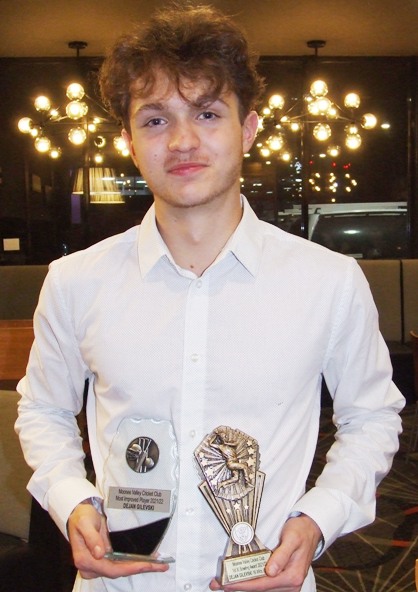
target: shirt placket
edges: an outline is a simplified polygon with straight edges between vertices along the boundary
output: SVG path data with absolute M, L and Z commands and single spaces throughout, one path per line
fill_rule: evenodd
M 199 549 L 202 539 L 203 518 L 202 513 L 202 495 L 198 489 L 199 477 L 194 457 L 194 451 L 204 435 L 203 428 L 204 404 L 206 388 L 208 309 L 208 279 L 196 278 L 189 286 L 185 310 L 185 319 L 183 371 L 180 418 L 180 444 L 179 448 L 180 464 L 179 494 L 178 503 L 177 548 L 182 550 L 176 559 L 176 589 L 185 592 L 197 590 L 196 584 L 190 576 L 199 573 Z

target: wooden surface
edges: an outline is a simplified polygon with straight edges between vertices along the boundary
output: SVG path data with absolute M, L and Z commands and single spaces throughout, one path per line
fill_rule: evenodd
M 416 399 L 418 402 L 418 333 L 411 331 L 410 334 L 413 353 L 414 378 L 415 392 Z
M 19 380 L 23 377 L 25 373 L 31 347 L 34 337 L 32 320 L 0 320 L 0 380 Z
M 417 592 L 418 592 L 418 560 L 416 560 L 415 567 L 415 583 Z

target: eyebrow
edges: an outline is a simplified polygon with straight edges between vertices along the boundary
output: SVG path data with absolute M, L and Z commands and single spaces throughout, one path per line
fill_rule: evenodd
M 197 98 L 197 100 L 189 103 L 198 108 L 206 107 L 218 102 L 222 103 L 224 106 L 229 107 L 229 105 L 223 100 L 221 96 L 219 96 L 202 95 L 202 96 Z
M 160 111 L 164 109 L 164 105 L 161 103 L 147 103 L 145 104 L 140 106 L 135 112 L 135 114 L 141 113 L 142 112 L 151 110 Z
M 212 97 L 208 95 L 202 95 L 194 101 L 187 101 L 185 102 L 197 109 L 207 107 L 217 102 L 219 102 L 226 107 L 230 106 L 220 97 Z M 146 103 L 138 107 L 138 108 L 135 112 L 135 116 L 141 113 L 149 111 L 163 111 L 166 107 L 165 103 L 159 102 L 153 102 L 149 103 Z

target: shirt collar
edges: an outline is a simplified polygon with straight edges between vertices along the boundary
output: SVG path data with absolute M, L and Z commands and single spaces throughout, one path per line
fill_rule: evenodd
M 142 277 L 145 277 L 148 273 L 157 263 L 161 258 L 168 256 L 168 250 L 158 230 L 155 215 L 155 206 L 153 204 L 146 213 L 141 223 L 139 232 L 138 245 L 138 254 L 140 270 Z
M 247 270 L 251 275 L 256 276 L 260 264 L 262 247 L 262 228 L 259 220 L 245 197 L 241 195 L 241 200 L 243 208 L 243 214 L 240 222 L 233 234 L 228 241 L 217 261 L 224 257 L 230 252 Z M 171 255 L 158 230 L 155 215 L 155 208 L 153 204 L 141 221 L 138 243 L 138 253 L 140 270 L 143 278 L 155 266 L 160 259 L 167 258 L 175 265 Z
M 239 224 L 225 247 L 226 252 L 231 252 L 235 257 L 247 270 L 251 275 L 256 276 L 260 264 L 261 258 L 263 236 L 261 223 L 245 197 L 241 194 L 241 200 L 243 208 L 243 214 Z

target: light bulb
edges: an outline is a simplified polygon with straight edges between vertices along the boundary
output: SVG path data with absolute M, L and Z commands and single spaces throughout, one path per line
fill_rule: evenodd
M 278 151 L 283 147 L 284 143 L 284 139 L 282 135 L 280 134 L 275 134 L 277 135 L 270 136 L 267 141 L 267 143 L 269 147 L 272 151 Z
M 326 117 L 329 119 L 337 119 L 338 117 L 338 111 L 336 107 L 336 106 L 331 103 L 331 104 L 329 108 L 326 113 Z
M 314 137 L 318 140 L 321 141 L 326 141 L 331 135 L 331 129 L 329 125 L 327 124 L 320 123 L 316 125 L 315 126 L 313 132 Z
M 61 156 L 62 150 L 61 152 L 61 148 L 57 147 L 52 147 L 49 152 L 49 156 L 53 159 L 57 159 Z
M 269 108 L 272 109 L 283 109 L 285 103 L 284 99 L 281 95 L 277 94 L 275 94 L 270 97 L 269 102 Z
M 344 100 L 344 104 L 346 108 L 353 109 L 357 109 L 360 105 L 360 98 L 358 94 L 356 93 L 349 93 L 345 96 Z
M 47 137 L 43 136 L 40 136 L 35 139 L 35 146 L 36 150 L 42 153 L 48 152 L 50 150 L 51 146 L 51 142 Z
M 122 152 L 128 148 L 126 142 L 122 136 L 118 136 L 113 138 L 113 144 L 116 150 L 120 152 Z
M 311 84 L 310 91 L 311 95 L 316 98 L 325 96 L 328 92 L 328 87 L 326 83 L 324 81 L 320 80 L 316 80 Z
M 86 139 L 87 135 L 84 129 L 80 127 L 76 127 L 71 129 L 68 135 L 69 140 L 75 145 L 80 145 L 84 143 Z
M 349 134 L 346 136 L 345 143 L 346 147 L 352 150 L 355 150 L 359 148 L 361 144 L 361 136 L 357 133 L 355 134 Z
M 81 100 L 85 94 L 84 89 L 81 84 L 77 83 L 71 83 L 67 88 L 66 94 L 67 96 L 70 100 Z
M 30 132 L 33 127 L 33 121 L 28 117 L 22 117 L 18 122 L 18 128 L 20 132 L 25 133 L 30 133 Z
M 41 129 L 40 126 L 33 126 L 32 128 L 31 126 L 30 132 L 29 130 L 30 135 L 34 138 L 38 137 L 41 133 Z
M 327 152 L 327 153 L 329 156 L 334 158 L 339 156 L 341 152 L 341 147 L 337 145 L 332 145 L 328 147 Z
M 102 164 L 104 159 L 102 154 L 100 153 L 96 153 L 94 156 L 94 160 L 96 164 Z
M 316 117 L 317 116 L 320 114 L 318 103 L 318 101 L 316 100 L 309 103 L 308 104 L 308 111 L 311 115 Z
M 66 109 L 66 113 L 69 118 L 76 120 L 81 118 L 88 113 L 88 107 L 86 103 L 80 101 L 74 100 L 67 104 Z
M 367 113 L 362 117 L 361 122 L 361 126 L 365 129 L 371 129 L 375 128 L 377 124 L 377 120 L 376 116 L 371 113 Z
M 35 99 L 34 103 L 35 109 L 40 112 L 45 112 L 49 111 L 51 107 L 51 103 L 48 97 L 44 96 L 39 96 Z
M 346 134 L 351 135 L 353 135 L 358 133 L 358 126 L 354 123 L 352 123 L 344 127 Z
M 324 115 L 328 113 L 332 106 L 332 103 L 328 98 L 324 97 L 320 97 L 314 102 L 316 103 L 319 114 Z

